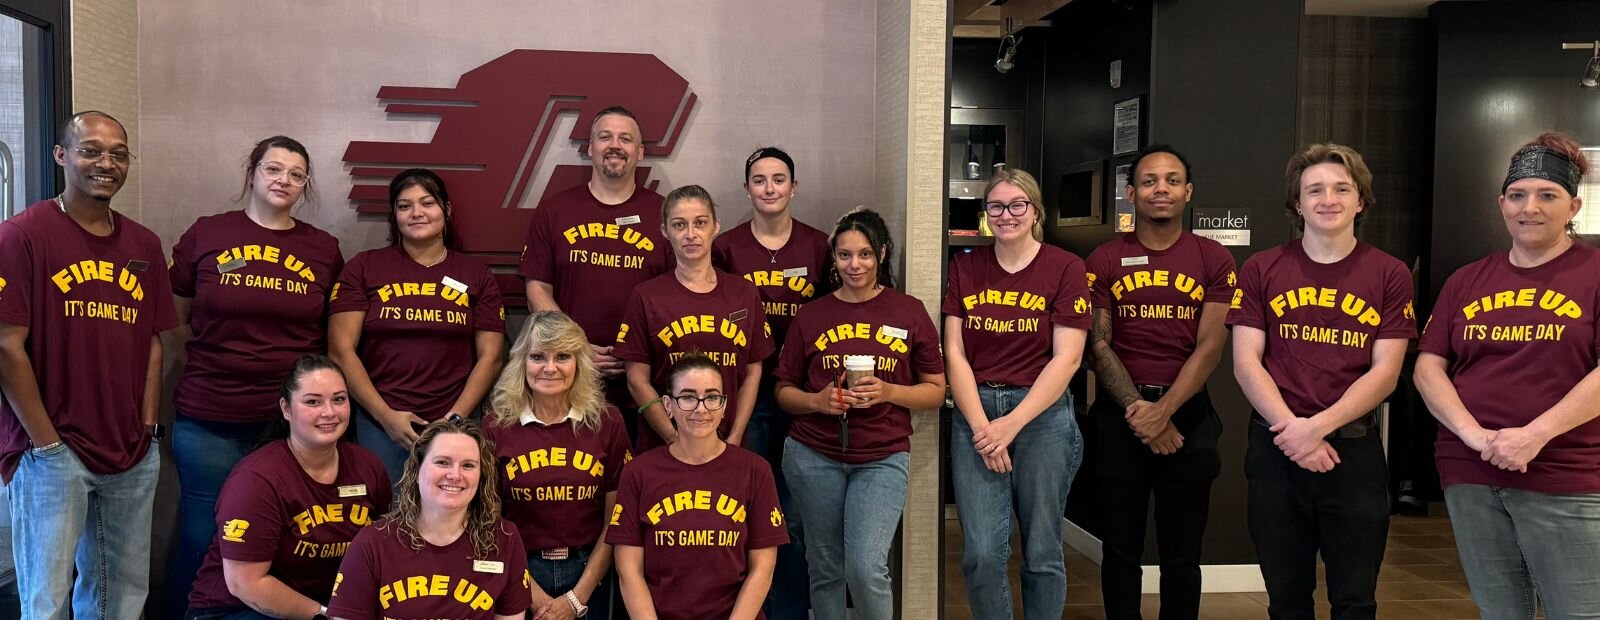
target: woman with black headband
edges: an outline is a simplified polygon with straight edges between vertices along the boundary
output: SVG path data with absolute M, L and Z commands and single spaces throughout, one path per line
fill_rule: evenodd
M 1545 133 L 1515 153 L 1498 202 L 1512 246 L 1459 269 L 1445 283 L 1421 341 L 1414 381 L 1440 426 L 1436 459 L 1460 555 L 1473 598 L 1484 618 L 1533 618 L 1536 599 L 1550 619 L 1587 617 L 1600 607 L 1600 591 L 1594 579 L 1600 572 L 1600 400 L 1600 373 L 1596 373 L 1600 336 L 1600 252 L 1574 240 L 1572 222 L 1582 206 L 1577 187 L 1590 167 L 1577 142 L 1564 134 Z

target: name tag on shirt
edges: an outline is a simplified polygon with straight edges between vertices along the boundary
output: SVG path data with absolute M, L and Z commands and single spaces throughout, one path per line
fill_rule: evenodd
M 805 267 L 795 267 L 797 268 L 784 269 L 782 273 L 785 278 L 804 277 L 808 275 L 808 269 Z
M 1139 256 L 1137 257 L 1125 257 L 1121 258 L 1121 266 L 1140 266 L 1149 264 L 1149 256 Z
M 227 273 L 244 267 L 247 263 L 246 259 L 240 258 L 219 265 L 217 269 L 219 273 Z
M 367 488 L 365 484 L 357 484 L 355 485 L 347 485 L 338 487 L 339 498 L 350 497 L 367 496 Z
M 485 573 L 502 574 L 504 570 L 503 562 L 499 561 L 478 560 L 474 561 L 473 570 L 476 572 Z
M 130 259 L 126 266 L 126 270 L 137 273 L 146 271 L 149 266 L 149 262 L 147 261 L 135 259 Z
M 728 315 L 727 320 L 731 322 L 736 322 L 742 320 L 747 317 L 748 314 L 746 309 L 741 308 Z
M 881 328 L 881 332 L 886 335 L 895 338 L 903 340 L 907 338 L 909 334 L 907 330 L 886 325 Z
M 445 286 L 462 293 L 467 292 L 467 285 L 449 276 L 444 276 L 441 282 Z
M 638 215 L 631 215 L 629 216 L 616 218 L 615 223 L 620 226 L 624 226 L 637 224 L 641 222 L 641 217 Z

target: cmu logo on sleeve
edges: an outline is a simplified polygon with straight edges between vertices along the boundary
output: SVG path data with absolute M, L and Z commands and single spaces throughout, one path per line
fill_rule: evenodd
M 242 543 L 244 534 L 250 525 L 248 521 L 241 519 L 233 519 L 224 523 L 222 533 L 222 539 L 231 542 Z
M 453 221 L 464 243 L 463 250 L 499 267 L 517 265 L 533 210 L 519 207 L 587 182 L 593 168 L 587 163 L 560 163 L 553 149 L 574 148 L 579 158 L 587 155 L 590 124 L 596 112 L 609 106 L 624 105 L 638 117 L 647 159 L 671 157 L 697 100 L 686 79 L 656 57 L 649 54 L 516 49 L 460 75 L 454 87 L 383 86 L 375 93 L 393 119 L 414 124 L 418 116 L 438 120 L 431 139 L 427 143 L 351 141 L 342 158 L 350 167 L 353 184 L 349 197 L 359 213 L 387 214 L 387 183 L 399 171 L 413 167 L 433 168 L 453 192 Z M 511 273 L 499 273 L 500 287 L 506 291 L 523 291 L 522 282 Z M 654 190 L 661 180 L 647 182 L 651 168 L 641 165 L 636 172 L 639 183 Z M 564 122 L 573 124 L 570 133 L 557 135 Z M 548 178 L 539 179 L 542 161 L 549 170 Z M 535 197 L 531 194 L 542 181 L 545 189 Z

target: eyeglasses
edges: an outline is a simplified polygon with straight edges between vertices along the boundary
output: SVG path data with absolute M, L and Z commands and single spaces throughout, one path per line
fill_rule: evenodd
M 296 186 L 305 186 L 309 181 L 309 175 L 299 170 L 293 170 L 287 169 L 280 165 L 272 163 L 262 163 L 257 166 L 265 176 L 270 180 L 278 180 L 283 179 L 287 174 L 287 179 L 290 184 Z
M 719 394 L 712 394 L 704 397 L 699 397 L 692 395 L 682 395 L 665 397 L 675 401 L 678 409 L 684 411 L 692 411 L 702 403 L 707 411 L 715 411 L 723 409 L 727 400 L 726 396 Z
M 989 202 L 985 204 L 985 210 L 988 216 L 995 217 L 999 217 L 1003 211 L 1019 217 L 1027 213 L 1033 206 L 1032 201 L 1022 200 L 1018 200 L 1008 204 L 997 202 Z
M 75 152 L 84 159 L 94 162 L 100 161 L 104 157 L 109 156 L 111 160 L 118 164 L 128 164 L 137 157 L 127 151 L 106 151 L 96 148 L 76 147 L 72 147 L 67 150 Z

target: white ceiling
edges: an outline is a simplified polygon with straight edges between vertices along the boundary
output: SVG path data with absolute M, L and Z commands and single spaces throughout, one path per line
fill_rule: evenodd
M 1410 17 L 1421 18 L 1427 16 L 1427 8 L 1438 0 L 1305 0 L 1306 15 L 1351 15 L 1381 17 Z

